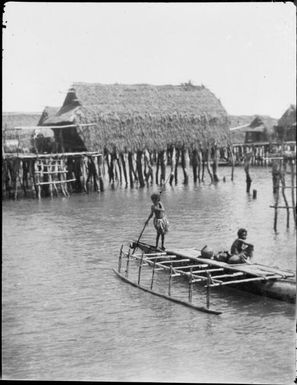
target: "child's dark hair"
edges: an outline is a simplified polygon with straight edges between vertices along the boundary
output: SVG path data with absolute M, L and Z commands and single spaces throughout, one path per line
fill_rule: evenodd
M 151 200 L 160 200 L 160 194 L 158 193 L 153 193 L 151 196 Z
M 240 228 L 237 233 L 237 234 L 239 238 L 245 233 L 247 233 L 247 230 L 243 228 Z

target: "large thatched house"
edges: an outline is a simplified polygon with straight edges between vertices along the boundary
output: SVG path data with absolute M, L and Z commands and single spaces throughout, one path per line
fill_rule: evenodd
M 279 120 L 276 127 L 275 128 L 275 132 L 278 139 L 286 141 L 296 141 L 296 107 L 295 105 L 291 105 L 285 112 Z
M 212 92 L 203 86 L 195 86 L 190 83 L 177 86 L 168 85 L 160 86 L 155 86 L 143 84 L 133 85 L 112 84 L 114 85 L 75 83 L 69 91 L 62 106 L 57 113 L 40 122 L 42 126 L 51 126 L 55 132 L 55 138 L 60 144 L 64 151 L 101 151 L 105 150 L 132 151 L 147 149 L 152 150 L 163 150 L 171 146 L 192 148 L 200 145 L 204 147 L 210 144 L 227 145 L 229 138 L 229 129 L 227 113 L 221 103 Z

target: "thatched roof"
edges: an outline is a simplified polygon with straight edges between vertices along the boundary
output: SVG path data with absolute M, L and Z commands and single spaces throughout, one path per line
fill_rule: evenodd
M 279 120 L 278 122 L 278 126 L 288 129 L 294 126 L 296 127 L 296 106 L 294 105 L 290 105 L 290 106 L 285 112 Z
M 42 125 L 83 124 L 77 128 L 77 132 L 89 151 L 95 151 L 104 147 L 111 149 L 115 147 L 120 150 L 133 150 L 146 148 L 151 149 L 163 149 L 170 145 L 187 146 L 197 145 L 199 141 L 204 145 L 208 142 L 215 142 L 224 146 L 228 142 L 229 135 L 227 114 L 220 101 L 215 97 L 213 93 L 203 86 L 195 86 L 188 84 L 177 86 L 168 85 L 156 86 L 143 84 L 133 85 L 114 84 L 114 85 L 75 83 L 66 97 L 63 105 L 56 115 L 44 121 Z
M 268 116 L 258 115 L 247 116 L 245 115 L 239 116 L 229 115 L 230 125 L 230 129 L 231 139 L 232 143 L 240 144 L 245 142 L 246 132 L 265 132 L 269 135 L 273 134 L 274 127 L 277 123 L 277 120 Z M 237 130 L 236 127 L 240 127 Z

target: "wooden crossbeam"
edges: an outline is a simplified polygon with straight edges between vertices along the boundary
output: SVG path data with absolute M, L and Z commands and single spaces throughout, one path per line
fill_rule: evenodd
M 199 267 L 204 268 L 209 267 L 209 264 L 195 264 L 197 265 L 193 264 L 195 265 L 189 265 L 185 266 L 175 267 L 175 269 L 186 269 L 190 268 Z
M 191 260 L 187 259 L 182 259 L 180 260 L 168 261 L 164 261 L 158 262 L 161 264 L 176 263 L 187 262 Z
M 193 270 L 192 273 L 195 274 L 196 272 L 203 273 L 208 273 L 209 271 L 209 273 L 221 271 L 225 271 L 225 269 L 223 268 L 216 268 L 218 269 L 213 269 L 197 270 Z
M 257 277 L 249 278 L 241 280 L 232 280 L 223 282 L 213 283 L 208 286 L 214 287 L 217 286 L 221 286 L 226 285 L 243 283 L 247 282 L 256 281 L 267 280 L 279 278 L 279 275 L 273 275 L 275 276 L 265 277 Z
M 60 181 L 44 182 L 37 182 L 36 185 L 47 185 L 54 184 L 65 183 L 77 180 L 75 179 L 70 179 L 68 180 Z
M 142 255 L 150 257 L 153 256 L 163 256 L 168 254 L 165 252 L 159 252 L 157 253 L 149 253 L 145 254 L 145 253 Z
M 168 255 L 164 254 L 164 255 L 155 256 L 151 257 L 147 256 L 144 258 L 147 260 L 152 260 L 160 258 L 165 259 L 170 259 L 172 258 L 173 259 L 177 257 L 173 255 Z
M 213 276 L 211 276 L 212 280 L 214 277 L 215 279 L 217 278 L 221 279 L 222 278 L 233 277 L 245 275 L 243 272 L 236 272 L 238 273 L 228 274 Z

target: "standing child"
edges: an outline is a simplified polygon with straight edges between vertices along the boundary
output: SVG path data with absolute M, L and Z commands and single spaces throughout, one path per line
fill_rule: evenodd
M 165 235 L 168 231 L 169 223 L 165 215 L 165 210 L 163 205 L 160 200 L 160 194 L 156 193 L 155 193 L 151 195 L 151 199 L 153 203 L 151 207 L 151 212 L 146 222 L 144 223 L 147 225 L 149 221 L 153 216 L 155 213 L 154 222 L 154 226 L 157 232 L 156 241 L 156 247 L 158 247 L 159 239 L 161 235 L 161 247 L 164 251 L 164 241 Z

